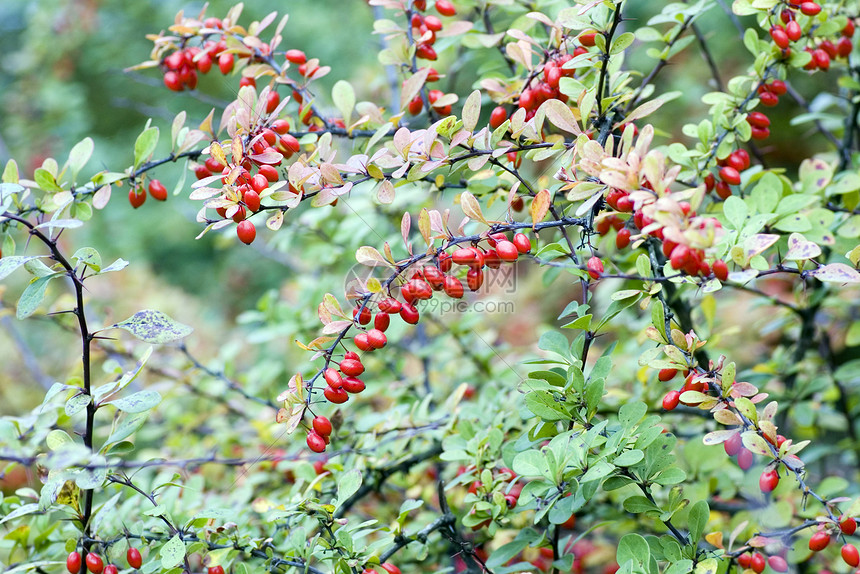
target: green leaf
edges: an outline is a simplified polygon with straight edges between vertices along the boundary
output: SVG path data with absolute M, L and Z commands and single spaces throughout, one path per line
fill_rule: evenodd
M 639 495 L 637 496 L 631 496 L 623 501 L 623 508 L 628 512 L 636 514 L 648 512 L 661 512 L 660 506 L 659 507 L 644 496 Z
M 698 500 L 690 509 L 688 518 L 691 541 L 696 544 L 703 534 L 705 527 L 709 518 L 710 512 L 707 501 L 703 500 Z
M 107 445 L 126 439 L 137 431 L 146 421 L 148 417 L 149 411 L 132 414 L 122 417 L 118 425 L 113 430 L 105 443 Z
M 610 55 L 614 55 L 619 53 L 623 51 L 631 45 L 635 39 L 634 33 L 626 32 L 617 37 L 612 43 L 610 50 Z
M 92 155 L 94 148 L 94 144 L 92 139 L 87 137 L 75 145 L 70 152 L 68 163 L 71 174 L 72 181 L 75 181 L 77 176 L 80 171 L 89 160 Z
M 630 561 L 641 564 L 648 564 L 650 561 L 650 548 L 645 538 L 638 534 L 630 533 L 623 536 L 618 544 L 616 558 L 618 565 L 623 565 Z
M 538 343 L 538 347 L 543 350 L 553 352 L 567 358 L 569 357 L 569 343 L 567 338 L 559 332 L 551 330 L 542 334 Z
M 137 338 L 146 342 L 154 344 L 164 344 L 184 338 L 192 332 L 193 328 L 175 321 L 162 312 L 153 310 L 143 310 L 136 313 L 131 317 L 107 328 L 119 328 L 127 331 Z
M 614 459 L 613 462 L 616 466 L 625 467 L 635 465 L 644 459 L 644 454 L 641 450 L 636 449 L 632 450 L 626 451 Z
M 517 474 L 529 477 L 535 477 L 546 476 L 548 473 L 548 465 L 544 454 L 536 450 L 530 450 L 519 453 L 514 459 L 512 465 L 514 470 Z
M 55 176 L 45 169 L 43 168 L 37 168 L 34 173 L 34 179 L 40 189 L 50 192 L 57 192 L 62 191 L 62 187 L 59 186 L 56 181 Z
M 565 410 L 555 399 L 553 393 L 545 390 L 536 390 L 525 395 L 525 405 L 537 416 L 544 420 L 549 422 L 562 420 L 566 420 L 570 417 Z
M 338 109 L 341 113 L 345 124 L 349 126 L 352 113 L 355 106 L 355 93 L 351 83 L 340 79 L 333 87 L 332 92 L 332 99 Z
M 158 405 L 162 399 L 161 395 L 157 391 L 151 390 L 143 390 L 126 397 L 107 403 L 115 407 L 119 410 L 130 413 L 139 413 L 147 411 Z
M 161 566 L 165 569 L 169 569 L 178 566 L 184 560 L 186 551 L 185 544 L 178 534 L 165 543 L 159 551 L 161 558 Z
M 98 251 L 91 247 L 85 247 L 78 249 L 72 257 L 73 261 L 77 259 L 78 263 L 82 263 L 97 272 L 101 271 L 101 266 L 102 262 L 101 257 Z
M 354 494 L 358 491 L 362 483 L 362 477 L 361 472 L 357 469 L 352 469 L 339 477 L 337 484 L 337 501 L 334 506 L 340 506 Z
M 46 276 L 37 278 L 27 286 L 18 301 L 16 317 L 19 319 L 25 319 L 33 314 L 41 303 L 44 297 L 48 282 L 61 274 L 53 274 Z
M 134 147 L 134 168 L 136 169 L 151 157 L 157 145 L 159 136 L 159 129 L 156 127 L 149 127 L 140 134 L 136 140 Z
M 29 261 L 41 258 L 44 256 L 37 255 L 35 256 L 12 256 L 0 258 L 0 280 L 4 279 L 21 266 L 25 264 Z

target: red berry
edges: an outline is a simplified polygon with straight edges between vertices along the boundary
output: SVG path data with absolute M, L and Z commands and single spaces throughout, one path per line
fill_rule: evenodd
M 213 175 L 209 169 L 204 165 L 198 165 L 194 167 L 195 177 L 199 180 L 209 177 Z
M 373 348 L 370 344 L 367 337 L 366 333 L 363 332 L 356 335 L 354 339 L 356 346 L 359 350 L 367 352 L 373 350 Z
M 751 112 L 747 117 L 747 121 L 751 126 L 761 128 L 766 128 L 770 126 L 770 121 L 768 117 L 764 114 L 760 112 Z
M 240 84 L 239 82 L 240 87 L 247 86 L 249 86 L 256 87 L 256 83 L 255 78 L 246 76 L 245 76 L 240 79 Z
M 77 574 L 80 572 L 81 564 L 81 555 L 77 551 L 73 551 L 68 555 L 66 565 L 69 572 L 73 574 Z
M 581 34 L 578 39 L 581 45 L 587 47 L 591 47 L 595 45 L 596 32 L 592 31 L 585 33 Z
M 456 15 L 456 10 L 453 4 L 448 0 L 437 0 L 435 4 L 436 11 L 440 14 L 444 16 L 452 16 Z
M 671 368 L 667 368 L 665 369 L 661 369 L 658 374 L 658 379 L 663 382 L 667 382 L 673 378 L 677 375 L 677 369 Z
M 368 341 L 372 347 L 378 349 L 384 347 L 387 343 L 387 337 L 381 330 L 377 329 L 372 329 L 367 332 L 368 337 Z
M 423 101 L 420 95 L 418 95 L 410 101 L 407 108 L 410 115 L 415 116 L 419 115 L 423 109 Z
M 327 436 L 331 434 L 333 430 L 332 424 L 328 418 L 320 415 L 315 417 L 312 422 L 312 424 L 314 431 L 321 436 Z
M 737 561 L 740 566 L 745 569 L 750 568 L 752 560 L 752 554 L 745 553 L 737 557 Z
M 352 359 L 343 359 L 340 364 L 340 369 L 345 375 L 350 376 L 356 377 L 362 374 L 365 370 L 363 365 L 360 361 Z
M 680 392 L 676 390 L 672 390 L 665 395 L 662 402 L 662 405 L 665 410 L 671 410 L 675 409 L 678 405 L 680 400 Z
M 126 557 L 128 563 L 131 568 L 140 568 L 142 564 L 142 559 L 140 551 L 133 547 L 128 548 Z
M 250 211 L 255 212 L 259 210 L 261 201 L 258 192 L 254 190 L 247 190 L 243 195 L 243 201 L 245 205 Z M 259 174 L 254 178 L 259 177 Z
M 452 257 L 452 262 L 462 265 L 471 265 L 476 258 L 476 252 L 469 248 L 459 248 L 453 252 Z
M 850 38 L 844 36 L 839 39 L 836 46 L 837 52 L 837 56 L 841 58 L 847 58 L 853 50 L 853 44 Z
M 599 257 L 593 256 L 587 261 L 587 267 L 589 275 L 593 279 L 598 279 L 604 271 L 604 267 L 602 261 Z
M 399 313 L 401 317 L 406 323 L 411 324 L 417 324 L 420 318 L 418 310 L 412 305 L 408 303 L 404 303 L 401 307 Z
M 438 56 L 434 48 L 428 44 L 422 43 L 417 45 L 416 50 L 416 57 L 423 59 L 433 61 L 437 60 Z
M 475 291 L 479 290 L 483 283 L 484 279 L 484 275 L 482 270 L 473 268 L 467 272 L 467 285 L 471 291 Z
M 98 554 L 92 553 L 88 553 L 85 561 L 88 570 L 93 574 L 101 574 L 104 568 L 104 564 L 102 558 Z
M 795 20 L 791 20 L 786 24 L 785 29 L 786 34 L 791 41 L 795 41 L 799 40 L 802 36 L 802 29 L 799 23 Z
M 423 20 L 428 29 L 432 31 L 437 32 L 441 31 L 443 27 L 442 21 L 438 17 L 431 15 L 427 15 Z
M 390 314 L 383 312 L 378 312 L 374 318 L 374 325 L 375 329 L 383 332 L 387 330 L 390 325 Z
M 725 452 L 730 456 L 735 456 L 740 452 L 743 447 L 743 443 L 740 431 L 731 436 L 728 440 L 723 443 Z
M 285 59 L 290 62 L 296 64 L 305 64 L 307 61 L 306 55 L 303 51 L 296 49 L 291 49 L 286 51 L 285 55 Z
M 770 556 L 767 561 L 769 566 L 775 571 L 778 572 L 783 573 L 788 571 L 788 565 L 786 561 L 783 557 L 779 556 Z
M 271 114 L 277 108 L 280 103 L 280 98 L 279 93 L 273 90 L 268 93 L 266 100 L 266 113 Z
M 750 565 L 754 572 L 760 574 L 764 571 L 766 564 L 765 556 L 759 553 L 754 553 L 752 556 L 751 563 Z
M 118 574 L 118 569 L 116 565 L 112 564 L 109 564 L 105 566 L 104 570 L 104 574 Z
M 227 75 L 233 70 L 234 62 L 234 57 L 232 53 L 222 53 L 218 58 L 218 63 L 219 69 L 223 75 Z
M 490 127 L 494 129 L 498 128 L 507 118 L 507 111 L 504 106 L 498 106 L 494 108 L 491 114 L 489 122 Z
M 772 469 L 773 470 L 766 471 L 761 474 L 759 481 L 760 490 L 764 493 L 768 493 L 773 491 L 778 486 L 779 480 L 779 476 L 776 470 Z
M 728 269 L 727 265 L 722 259 L 714 261 L 712 267 L 715 277 L 721 281 L 726 281 L 728 278 Z
M 829 545 L 830 541 L 830 536 L 826 532 L 820 531 L 814 534 L 811 538 L 809 542 L 809 549 L 814 552 L 818 552 L 824 549 Z
M 816 49 L 812 52 L 813 60 L 812 60 L 819 69 L 824 70 L 829 69 L 830 61 L 830 57 L 825 50 L 818 48 L 820 49 Z
M 247 220 L 242 220 L 237 227 L 237 235 L 240 240 L 241 241 L 246 244 L 251 244 L 255 240 L 256 234 L 256 229 L 253 223 Z
M 128 196 L 130 204 L 136 209 L 143 205 L 146 199 L 147 195 L 143 190 L 131 189 Z
M 629 246 L 631 239 L 630 240 L 631 234 L 630 229 L 624 228 L 617 232 L 616 239 L 616 247 L 619 249 L 623 249 Z
M 343 380 L 340 373 L 335 369 L 331 367 L 325 369 L 323 375 L 325 380 L 329 386 L 336 389 L 341 387 L 343 383 Z
M 782 80 L 773 80 L 768 87 L 768 91 L 772 92 L 778 96 L 784 95 L 788 90 L 788 88 Z
M 840 528 L 843 533 L 847 535 L 853 535 L 857 528 L 856 520 L 852 517 L 844 517 L 844 515 L 840 523 Z
M 781 25 L 776 25 L 770 29 L 770 35 L 773 41 L 779 48 L 784 49 L 789 48 L 790 41 L 787 34 L 785 29 Z
M 767 128 L 751 127 L 751 135 L 752 139 L 758 140 L 762 140 L 767 139 L 770 135 L 770 130 Z
M 769 91 L 765 91 L 759 95 L 760 100 L 762 105 L 769 107 L 773 107 L 779 104 L 779 99 L 777 95 Z
M 183 91 L 183 84 L 178 73 L 174 71 L 167 71 L 164 75 L 163 80 L 166 87 L 172 91 Z
M 224 569 L 223 567 L 219 565 L 219 566 L 208 567 L 208 574 L 224 574 Z M 322 461 L 317 461 L 320 462 Z
M 739 185 L 741 181 L 740 175 L 737 169 L 732 167 L 726 166 L 720 169 L 719 174 L 720 179 L 730 185 Z
M 853 20 L 849 18 L 848 22 L 841 32 L 842 36 L 848 37 L 849 38 L 853 36 L 855 32 L 855 24 Z
M 738 466 L 743 470 L 748 470 L 752 466 L 754 459 L 753 453 L 749 450 L 745 448 L 741 448 L 740 452 L 738 454 Z
M 311 451 L 318 453 L 324 452 L 325 450 L 326 444 L 324 439 L 321 435 L 314 431 L 312 431 L 307 434 L 306 442 Z
M 342 404 L 348 400 L 348 395 L 345 389 L 343 388 L 334 389 L 330 387 L 326 387 L 323 392 L 326 399 L 335 404 Z
M 301 148 L 298 139 L 293 136 L 289 134 L 286 134 L 281 137 L 279 141 L 280 146 L 290 153 L 298 153 Z
M 821 6 L 815 2 L 808 1 L 806 2 L 801 2 L 800 9 L 803 14 L 809 16 L 814 16 L 821 12 Z
M 503 261 L 516 261 L 520 253 L 515 244 L 506 240 L 501 240 L 496 243 L 496 252 L 499 258 Z
M 384 570 L 389 574 L 401 574 L 401 570 L 396 566 L 387 562 L 379 565 Z M 437 0 L 437 10 L 438 8 L 439 0 Z
M 512 242 L 516 247 L 519 253 L 523 254 L 528 253 L 531 249 L 531 243 L 529 237 L 522 233 L 518 233 L 514 235 Z
M 379 310 L 386 313 L 393 314 L 399 313 L 401 306 L 400 302 L 395 299 L 389 297 L 380 301 L 378 305 Z
M 355 377 L 346 377 L 344 379 L 343 390 L 353 394 L 362 392 L 365 388 L 365 384 L 362 380 Z
M 365 306 L 359 314 L 359 307 L 354 307 L 352 313 L 354 318 L 359 324 L 363 325 L 367 325 L 370 321 L 372 317 L 372 314 L 369 307 Z
M 860 563 L 860 553 L 858 553 L 858 549 L 852 544 L 844 544 L 841 549 L 841 554 L 843 559 L 845 563 L 852 567 L 857 567 Z
M 446 294 L 450 297 L 460 299 L 464 293 L 464 288 L 462 282 L 454 276 L 446 276 L 443 287 Z

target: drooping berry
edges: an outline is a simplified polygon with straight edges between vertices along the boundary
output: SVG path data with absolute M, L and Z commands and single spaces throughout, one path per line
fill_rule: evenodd
M 340 364 L 340 369 L 342 373 L 348 376 L 352 376 L 356 377 L 361 375 L 365 370 L 363 365 L 360 361 L 351 359 L 343 359 Z
M 128 196 L 130 204 L 136 209 L 143 205 L 145 201 L 147 196 L 145 192 L 141 189 L 131 189 Z
M 678 405 L 680 401 L 680 392 L 676 390 L 672 390 L 665 395 L 662 402 L 662 405 L 665 410 L 674 410 Z
M 525 234 L 521 233 L 516 233 L 513 238 L 513 242 L 520 254 L 528 253 L 531 249 L 531 242 L 529 238 Z
M 102 574 L 104 567 L 104 563 L 101 557 L 97 554 L 93 553 L 88 553 L 85 561 L 88 570 L 93 574 Z
M 860 553 L 858 553 L 858 549 L 852 544 L 844 544 L 841 549 L 841 555 L 845 563 L 852 567 L 857 567 L 860 563 Z
M 151 196 L 155 199 L 159 201 L 165 201 L 168 195 L 166 187 L 157 179 L 152 179 L 149 185 L 149 192 Z
M 818 552 L 825 549 L 829 545 L 830 541 L 830 535 L 823 531 L 819 531 L 814 534 L 811 538 L 809 542 L 809 549 L 814 552 Z
M 82 562 L 80 552 L 74 551 L 68 555 L 66 563 L 67 569 L 70 573 L 75 574 L 79 574 Z
M 763 493 L 770 493 L 778 486 L 779 480 L 779 476 L 775 468 L 762 473 L 759 480 L 759 484 L 760 488 Z
M 237 235 L 240 240 L 241 241 L 246 244 L 251 244 L 255 240 L 256 234 L 256 229 L 253 223 L 247 220 L 242 220 L 237 227 Z
M 769 566 L 776 572 L 784 573 L 788 571 L 788 565 L 786 561 L 783 557 L 779 556 L 770 556 L 767 561 Z
M 840 523 L 840 528 L 843 533 L 847 535 L 853 535 L 857 528 L 857 524 L 856 520 L 852 517 L 846 517 L 842 516 Z
M 131 568 L 140 568 L 142 564 L 142 557 L 140 552 L 137 548 L 131 547 L 127 551 L 126 557 L 128 563 Z
M 604 271 L 604 266 L 602 260 L 596 256 L 592 256 L 587 262 L 587 267 L 589 275 L 593 279 L 598 279 Z

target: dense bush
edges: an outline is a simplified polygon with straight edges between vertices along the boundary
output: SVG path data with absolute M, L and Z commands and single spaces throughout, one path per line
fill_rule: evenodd
M 150 58 L 127 69 L 162 80 L 161 98 L 222 83 L 236 98 L 205 116 L 181 111 L 171 123 L 152 119 L 125 147 L 131 166 L 94 167 L 94 140 L 86 137 L 61 159 L 42 159 L 31 169 L 8 160 L 0 183 L 3 306 L 37 327 L 46 371 L 69 367 L 32 410 L 0 418 L 0 460 L 4 460 L 0 555 L 7 572 L 257 572 L 577 572 L 670 573 L 854 571 L 860 561 L 853 539 L 860 507 L 858 436 L 860 232 L 860 68 L 853 42 L 859 3 L 746 0 L 668 4 L 600 0 L 368 0 L 380 46 L 378 69 L 321 85 L 344 62 L 321 60 L 289 40 L 308 10 L 248 21 L 240 4 L 223 14 L 181 12 L 165 32 L 150 34 Z M 194 213 L 209 259 L 239 251 L 243 266 L 222 277 L 188 251 L 157 250 L 154 269 L 193 267 L 192 292 L 174 296 L 123 279 L 129 262 L 100 255 L 115 248 L 107 232 L 95 248 L 79 244 L 79 228 L 99 229 L 127 198 L 142 224 L 156 228 L 169 212 Z M 251 309 L 227 313 L 260 274 L 278 281 Z M 340 28 L 318 30 L 325 43 L 348 55 L 352 31 L 346 17 Z M 31 393 L 39 357 L 26 357 L 29 373 L 8 361 L 21 393 Z M 179 180 L 163 175 L 175 163 L 185 167 Z

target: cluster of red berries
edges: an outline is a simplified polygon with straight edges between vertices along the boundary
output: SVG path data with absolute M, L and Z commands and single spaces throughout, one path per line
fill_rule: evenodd
M 717 181 L 713 174 L 709 173 L 704 180 L 706 192 L 715 191 L 718 196 L 724 200 L 733 194 L 730 186 L 735 186 L 741 184 L 741 173 L 750 167 L 750 157 L 747 151 L 743 149 L 737 149 L 725 158 L 717 160 L 717 166 L 720 167 L 718 173 L 719 181 Z M 754 114 L 764 115 L 757 112 L 753 112 L 750 117 Z M 770 121 L 765 117 L 768 125 Z
M 477 291 L 483 285 L 484 279 L 483 267 L 498 269 L 502 263 L 516 261 L 520 254 L 531 251 L 531 242 L 525 234 L 517 233 L 510 241 L 504 233 L 493 233 L 486 239 L 491 248 L 485 250 L 477 246 L 457 248 L 451 255 L 444 251 L 437 257 L 437 265 L 429 265 L 414 270 L 409 280 L 400 287 L 401 301 L 393 296 L 386 297 L 376 303 L 377 311 L 374 316 L 368 301 L 352 310 L 355 324 L 366 326 L 373 320 L 373 328 L 361 331 L 354 338 L 354 342 L 359 351 L 370 352 L 385 347 L 387 343 L 385 332 L 389 328 L 392 315 L 398 315 L 407 324 L 417 324 L 420 317 L 415 305 L 418 301 L 430 299 L 435 291 L 443 291 L 450 297 L 459 299 L 465 295 L 465 289 L 461 280 L 453 275 L 448 275 L 454 264 L 467 266 L 466 283 L 471 291 Z M 349 400 L 349 395 L 362 392 L 366 385 L 359 377 L 365 369 L 360 356 L 349 350 L 338 364 L 338 369 L 327 367 L 322 374 L 327 384 L 323 391 L 324 398 L 333 403 L 341 404 Z M 323 452 L 329 440 L 331 424 L 325 417 L 316 417 L 307 438 L 308 447 L 315 452 Z M 318 420 L 321 427 L 317 428 Z
M 166 87 L 173 91 L 182 91 L 186 88 L 191 90 L 195 89 L 198 81 L 197 73 L 208 74 L 215 62 L 222 74 L 227 75 L 233 70 L 235 58 L 234 53 L 226 53 L 226 43 L 222 36 L 218 41 L 208 40 L 204 42 L 203 47 L 191 46 L 176 50 L 162 60 L 163 80 Z M 216 18 L 207 18 L 204 23 L 206 28 L 223 29 L 223 22 Z
M 438 56 L 433 46 L 436 40 L 436 33 L 443 29 L 443 23 L 438 17 L 431 15 L 423 15 L 419 13 L 412 13 L 411 20 L 412 36 L 416 43 L 416 56 L 421 59 L 433 61 L 437 60 Z M 456 15 L 456 7 L 448 0 L 436 0 L 435 9 L 440 15 L 449 17 Z M 413 2 L 412 8 L 419 12 L 426 11 L 426 0 Z
M 770 120 L 764 113 L 755 111 L 748 114 L 746 120 L 751 128 L 751 138 L 755 140 L 764 140 L 770 136 L 770 132 L 769 128 L 770 124 Z
M 166 201 L 168 194 L 166 187 L 157 179 L 152 179 L 148 187 L 149 193 L 156 201 Z M 142 186 L 133 186 L 128 195 L 129 201 L 132 207 L 136 209 L 143 205 L 147 197 L 146 192 Z
M 693 406 L 693 403 L 689 403 L 680 399 L 681 395 L 688 391 L 700 392 L 701 393 L 707 391 L 707 385 L 702 376 L 689 369 L 685 375 L 685 380 L 683 386 L 679 389 L 669 391 L 663 398 L 662 405 L 665 410 L 673 410 L 680 404 L 687 406 Z M 673 368 L 666 368 L 660 370 L 658 374 L 658 379 L 662 382 L 672 381 L 679 371 Z
M 565 69 L 563 65 L 576 56 L 587 52 L 586 43 L 593 45 L 593 33 L 579 38 L 582 45 L 576 47 L 572 53 L 556 53 L 551 56 L 544 65 L 542 75 L 534 77 L 530 83 L 520 93 L 517 104 L 518 108 L 526 109 L 526 121 L 532 118 L 541 104 L 550 99 L 557 99 L 563 102 L 567 101 L 568 97 L 560 92 L 559 85 L 562 77 L 571 77 L 575 75 L 577 69 Z M 507 119 L 507 111 L 502 105 L 493 110 L 490 121 L 490 126 L 495 129 Z
M 766 566 L 770 566 L 774 571 L 782 573 L 788 571 L 788 565 L 786 561 L 782 556 L 775 555 L 767 558 L 762 554 L 757 551 L 752 553 L 744 553 L 737 557 L 738 564 L 744 569 L 752 569 L 755 573 L 760 574 L 764 571 Z
M 799 10 L 801 14 L 810 17 L 817 16 L 821 11 L 821 7 L 817 2 L 808 1 L 804 2 L 788 2 L 788 7 L 780 12 L 780 22 L 772 24 L 769 33 L 774 44 L 780 51 L 783 58 L 791 56 L 791 43 L 800 41 L 804 36 L 803 28 L 798 20 L 795 10 Z M 804 67 L 811 71 L 818 69 L 824 71 L 828 70 L 831 61 L 840 58 L 847 58 L 854 47 L 850 38 L 854 35 L 855 25 L 850 19 L 848 24 L 841 32 L 841 36 L 835 45 L 830 39 L 822 39 L 817 46 L 808 46 L 804 48 L 811 56 L 810 62 Z
M 118 574 L 118 567 L 113 564 L 109 564 L 105 565 L 103 559 L 97 553 L 88 553 L 85 561 L 87 570 L 93 574 Z M 74 551 L 68 555 L 66 563 L 67 569 L 71 574 L 78 574 L 81 570 L 82 562 L 81 553 Z M 138 549 L 131 547 L 127 550 L 126 556 L 129 566 L 136 569 L 140 568 L 142 564 L 142 558 Z
M 663 237 L 663 228 L 649 230 L 648 234 L 662 241 L 662 252 L 669 260 L 672 268 L 692 276 L 708 277 L 712 275 L 723 282 L 728 278 L 728 268 L 722 260 L 715 261 L 713 267 L 706 262 L 704 250 L 677 243 Z M 613 189 L 606 195 L 606 203 L 615 210 L 622 213 L 635 212 L 632 221 L 636 228 L 644 230 L 654 222 L 641 210 L 634 210 L 634 204 L 627 191 Z M 616 246 L 621 249 L 629 245 L 632 233 L 629 227 L 619 226 L 616 239 Z M 709 224 L 720 229 L 721 223 L 714 218 L 701 218 L 693 224 L 704 230 Z M 697 214 L 688 202 L 680 202 L 679 205 L 685 218 L 695 218 Z M 740 183 L 739 172 L 733 168 L 725 172 L 733 183 Z M 737 154 L 747 154 L 742 149 L 729 157 L 737 157 Z M 602 271 L 602 264 L 597 276 L 589 270 L 591 276 L 596 279 Z M 734 175 L 738 175 L 735 182 Z
M 740 432 L 734 434 L 727 440 L 723 444 L 726 454 L 731 457 L 737 457 L 738 466 L 745 471 L 749 469 L 753 465 L 754 459 L 754 454 L 748 449 L 743 446 L 743 440 Z M 770 470 L 764 472 L 760 478 L 760 487 L 763 492 L 770 492 L 778 486 L 779 477 L 775 470 Z M 777 435 L 774 442 L 766 433 L 763 437 L 764 438 L 778 448 L 785 442 L 786 438 L 782 435 Z
M 819 530 L 811 537 L 808 545 L 810 550 L 814 552 L 819 552 L 825 549 L 829 546 L 831 539 L 831 534 L 824 530 Z M 858 567 L 860 564 L 860 553 L 854 544 L 846 543 L 841 547 L 841 555 L 844 562 L 851 567 Z M 852 518 L 844 518 L 840 524 L 840 528 L 844 534 L 852 535 L 856 528 L 856 521 Z
M 310 449 L 314 452 L 319 453 L 324 452 L 326 446 L 330 441 L 330 436 L 333 430 L 332 424 L 328 418 L 323 416 L 316 416 L 312 422 L 312 430 L 309 431 L 306 441 Z
M 216 208 L 216 212 L 223 218 L 232 218 L 237 224 L 237 234 L 242 243 L 251 244 L 256 236 L 256 227 L 246 218 L 260 209 L 261 201 L 260 194 L 272 184 L 280 180 L 280 174 L 276 167 L 284 157 L 288 158 L 301 149 L 298 140 L 288 133 L 290 125 L 287 120 L 279 119 L 272 122 L 270 127 L 262 127 L 252 134 L 247 147 L 248 152 L 244 157 L 236 159 L 234 164 L 224 166 L 214 157 L 207 158 L 204 163 L 194 167 L 195 176 L 199 179 L 211 178 L 214 173 L 220 173 L 222 182 L 226 185 L 230 173 L 238 164 L 239 172 L 234 182 L 238 202 L 233 206 Z M 297 190 L 291 186 L 291 191 L 298 194 Z M 226 194 L 221 199 L 229 198 Z

